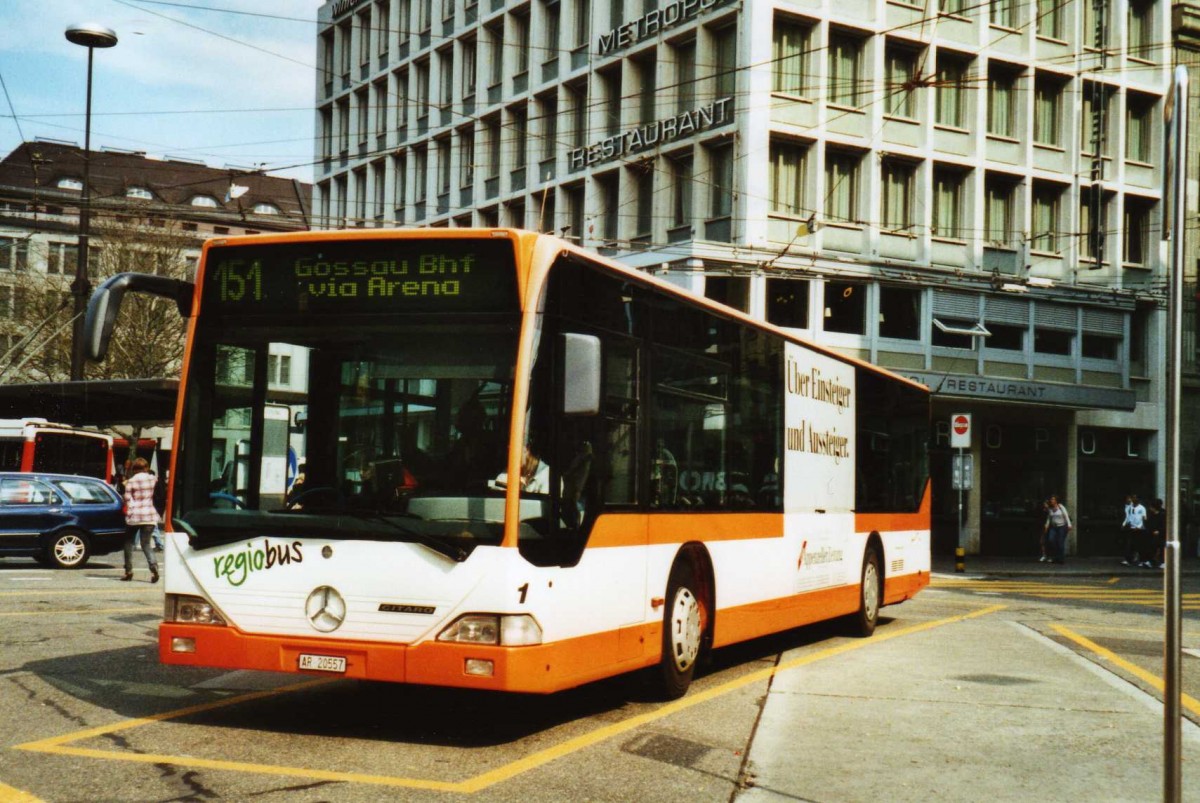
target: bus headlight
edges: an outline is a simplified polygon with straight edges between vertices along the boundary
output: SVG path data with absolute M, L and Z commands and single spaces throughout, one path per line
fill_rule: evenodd
M 528 646 L 542 643 L 542 630 L 532 616 L 523 615 L 467 614 L 458 618 L 437 637 L 437 641 L 508 646 Z
M 166 594 L 164 600 L 164 620 L 168 622 L 175 622 L 193 624 L 219 625 L 224 626 L 226 622 L 210 603 L 202 597 L 187 595 Z

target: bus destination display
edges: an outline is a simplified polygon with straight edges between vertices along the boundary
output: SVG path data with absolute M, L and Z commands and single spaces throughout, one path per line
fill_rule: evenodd
M 210 248 L 207 257 L 203 309 L 208 314 L 423 312 L 485 312 L 514 310 L 517 305 L 514 249 L 511 240 L 506 239 L 402 239 L 356 240 Z

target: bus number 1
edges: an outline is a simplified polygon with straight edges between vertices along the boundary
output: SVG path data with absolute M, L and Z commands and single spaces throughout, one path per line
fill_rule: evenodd
M 525 602 L 529 586 L 528 582 L 521 586 L 517 589 L 520 595 L 519 604 L 524 604 Z

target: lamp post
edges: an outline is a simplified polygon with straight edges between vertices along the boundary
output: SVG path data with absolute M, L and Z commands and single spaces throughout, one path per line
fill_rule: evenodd
M 91 287 L 88 277 L 88 263 L 90 212 L 90 136 L 93 52 L 95 48 L 107 48 L 115 46 L 118 40 L 115 31 L 95 23 L 68 26 L 65 33 L 67 40 L 88 49 L 83 183 L 81 195 L 76 273 L 71 289 L 74 300 L 74 313 L 70 379 L 76 381 L 83 379 L 83 357 L 84 315 Z

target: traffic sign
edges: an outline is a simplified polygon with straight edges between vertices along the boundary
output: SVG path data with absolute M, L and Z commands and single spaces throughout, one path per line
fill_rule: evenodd
M 951 417 L 951 440 L 950 444 L 952 448 L 970 448 L 971 442 L 971 414 L 967 413 L 965 414 L 953 414 Z

